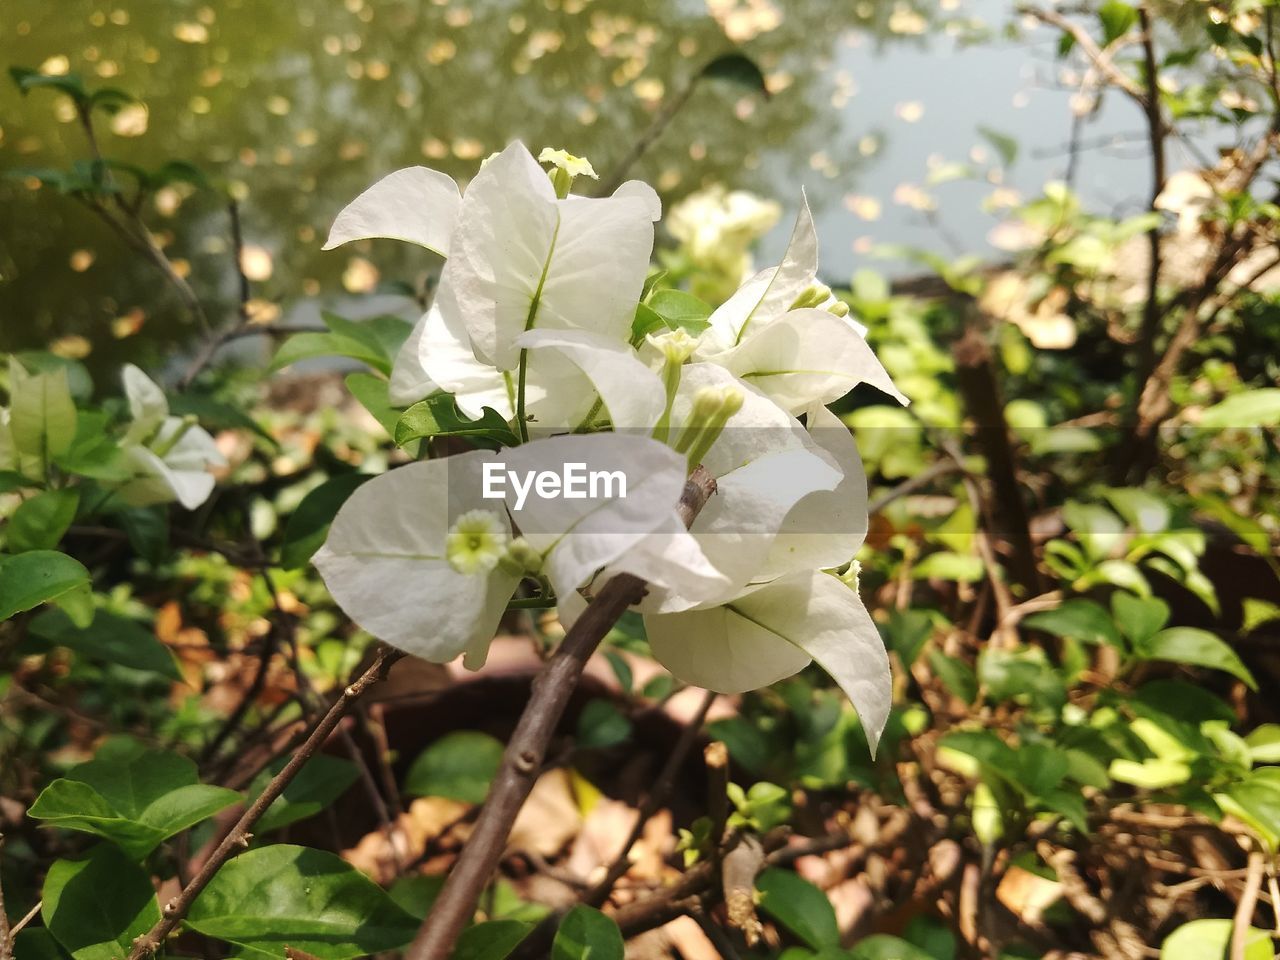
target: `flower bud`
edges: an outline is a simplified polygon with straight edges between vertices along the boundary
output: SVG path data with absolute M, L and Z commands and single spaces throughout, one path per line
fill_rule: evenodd
M 522 537 L 518 537 L 510 541 L 499 563 L 504 570 L 516 576 L 535 575 L 540 574 L 543 564 L 544 557 Z
M 827 307 L 828 312 L 838 317 L 842 318 L 848 316 L 850 309 L 847 303 L 842 300 L 836 299 Z

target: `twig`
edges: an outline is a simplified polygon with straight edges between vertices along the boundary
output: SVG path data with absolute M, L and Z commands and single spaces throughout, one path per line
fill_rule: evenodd
M 1093 68 L 1109 82 L 1123 91 L 1145 108 L 1147 92 L 1130 77 L 1116 66 L 1113 59 L 1115 51 L 1123 44 L 1114 42 L 1104 49 L 1100 47 L 1085 27 L 1054 10 L 1043 9 L 1028 5 L 1019 5 L 1018 12 L 1035 18 L 1046 24 L 1054 26 L 1071 36 L 1092 64 Z
M 699 906 L 695 906 L 688 910 L 688 914 L 696 922 L 723 960 L 740 960 L 739 954 L 727 933 Z
M 17 936 L 41 911 L 43 904 L 43 900 L 38 900 L 26 914 L 15 924 L 11 928 L 9 934 L 9 943 L 11 949 L 12 942 Z
M 1263 877 L 1264 853 L 1256 848 L 1250 851 L 1247 866 L 1247 874 L 1244 888 L 1234 914 L 1230 947 L 1230 960 L 1245 960 L 1247 940 L 1258 898 Z
M 188 911 L 195 900 L 231 856 L 248 845 L 251 829 L 302 768 L 321 747 L 352 705 L 368 688 L 384 679 L 392 665 L 405 655 L 398 650 L 383 650 L 361 676 L 346 688 L 283 769 L 272 779 L 253 803 L 225 836 L 194 878 L 174 897 L 163 906 L 161 920 L 144 935 L 135 940 L 128 960 L 140 960 L 156 952 Z
M 667 102 L 661 108 L 650 124 L 640 135 L 627 153 L 600 182 L 595 192 L 596 196 L 607 196 L 615 191 L 621 184 L 632 167 L 660 137 L 674 118 L 688 102 L 697 86 L 701 74 L 696 75 Z
M 644 596 L 644 581 L 627 573 L 613 577 L 597 594 L 534 679 L 531 695 L 506 749 L 501 768 L 495 778 L 471 836 L 450 873 L 432 909 L 405 955 L 406 960 L 446 960 L 463 927 L 472 919 L 478 901 L 504 851 L 511 827 L 533 786 L 555 728 L 591 654 L 623 613 Z M 691 523 L 715 489 L 715 479 L 700 466 L 689 478 L 679 508 L 686 526 Z
M 946 459 L 938 462 L 907 480 L 903 481 L 868 503 L 868 515 L 874 515 L 880 513 L 893 502 L 926 486 L 937 478 L 956 472 L 962 472 L 962 466 L 952 460 Z
M 630 865 L 630 850 L 640 838 L 648 820 L 653 817 L 666 799 L 674 783 L 675 777 L 697 738 L 711 706 L 718 695 L 712 691 L 707 691 L 694 718 L 686 725 L 639 809 L 637 820 L 616 858 L 610 865 L 604 878 L 583 897 L 583 902 L 591 906 L 598 907 L 606 901 L 614 885 L 626 872 Z
M 755 910 L 755 880 L 764 864 L 764 850 L 757 836 L 745 832 L 733 847 L 724 854 L 721 870 L 721 879 L 729 924 L 740 930 L 748 947 L 754 947 L 760 937 L 762 926 Z
M 1138 15 L 1142 33 L 1142 44 L 1146 76 L 1147 96 L 1142 105 L 1147 119 L 1152 178 L 1149 212 L 1158 213 L 1157 201 L 1165 187 L 1166 177 L 1165 144 L 1165 125 L 1160 107 L 1158 66 L 1154 42 L 1154 26 L 1145 4 L 1138 6 Z M 1148 232 L 1149 264 L 1146 295 L 1138 349 L 1139 382 L 1145 382 L 1156 362 L 1155 342 L 1159 333 L 1162 314 L 1158 291 L 1159 276 L 1162 265 L 1162 240 L 1161 225 L 1157 221 Z

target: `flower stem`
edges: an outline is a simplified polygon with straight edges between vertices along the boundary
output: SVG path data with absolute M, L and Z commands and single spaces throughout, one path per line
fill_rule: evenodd
M 526 415 L 527 350 L 522 349 L 519 356 L 518 375 L 515 413 L 518 433 L 522 442 L 528 442 L 529 438 Z
M 536 779 L 555 729 L 592 653 L 624 612 L 644 595 L 645 582 L 627 573 L 611 578 L 576 621 L 533 681 L 531 696 L 506 749 L 501 766 L 468 841 L 406 955 L 406 960 L 447 960 L 460 933 L 474 915 L 477 902 L 501 860 L 510 830 Z M 678 508 L 686 526 L 691 523 L 715 489 L 715 481 L 707 471 L 696 470 L 687 483 Z

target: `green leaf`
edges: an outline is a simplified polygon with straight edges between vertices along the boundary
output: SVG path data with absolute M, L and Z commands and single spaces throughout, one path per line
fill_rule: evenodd
M 45 925 L 64 948 L 77 960 L 117 960 L 128 955 L 134 939 L 146 933 L 161 917 L 149 876 L 110 844 L 99 844 L 82 861 L 58 860 L 50 868 L 45 880 L 41 913 Z
M 484 801 L 490 785 L 500 766 L 504 749 L 503 744 L 489 735 L 473 731 L 458 731 L 442 737 L 425 750 L 414 762 L 406 777 L 405 792 L 412 795 L 446 797 L 469 803 L 478 804 Z
M 47 928 L 42 926 L 28 926 L 19 932 L 13 943 L 13 956 L 22 960 L 69 960 L 70 956 Z
M 287 570 L 297 569 L 306 565 L 325 540 L 334 516 L 352 493 L 372 475 L 349 473 L 333 477 L 309 491 L 298 504 L 286 523 L 280 554 L 280 566 Z
M 22 502 L 12 514 L 6 527 L 6 546 L 13 554 L 36 550 L 50 550 L 56 547 L 75 517 L 79 502 L 79 494 L 74 488 L 45 491 Z
M 433 395 L 408 407 L 394 425 L 393 436 L 397 445 L 403 446 L 413 441 L 438 436 L 462 437 L 478 442 L 482 446 L 514 446 L 520 441 L 503 417 L 491 408 L 483 408 L 483 416 L 477 420 L 468 419 L 459 409 L 453 395 L 440 393 Z
M 80 411 L 77 418 L 76 433 L 68 450 L 54 458 L 54 463 L 64 472 L 90 478 L 105 484 L 122 484 L 133 477 L 133 470 L 126 462 L 120 445 L 110 433 L 108 427 L 109 419 L 104 413 L 96 411 Z
M 272 361 L 270 369 L 274 372 L 303 360 L 335 356 L 346 357 L 363 362 L 385 374 L 390 374 L 390 365 L 380 348 L 362 339 L 341 334 L 313 332 L 297 333 L 283 342 Z
M 9 428 L 19 460 L 20 472 L 29 477 L 43 478 L 51 461 L 68 450 L 76 433 L 76 411 L 70 390 L 66 367 L 32 375 L 12 356 L 9 364 L 10 414 Z
M 465 930 L 459 937 L 450 960 L 504 960 L 524 938 L 533 926 L 529 923 L 513 920 L 495 920 L 478 924 Z
M 77 592 L 88 592 L 90 584 L 89 572 L 78 561 L 60 552 L 45 550 L 37 550 L 10 557 L 0 556 L 0 621 L 46 602 L 71 599 Z
M 1134 27 L 1138 21 L 1138 13 L 1135 7 L 1117 0 L 1110 0 L 1100 7 L 1098 11 L 1099 20 L 1103 30 L 1103 46 L 1105 47 Z
M 1227 960 L 1229 954 L 1233 928 L 1233 921 L 1229 919 L 1202 919 L 1186 923 L 1174 930 L 1161 945 L 1160 960 Z M 1273 960 L 1270 935 L 1266 931 L 1250 927 L 1246 939 L 1244 960 Z
M 577 741 L 579 746 L 586 749 L 610 747 L 623 742 L 631 735 L 631 721 L 618 710 L 616 706 L 607 700 L 593 699 L 585 705 L 579 717 L 577 729 Z
M 584 905 L 578 905 L 566 914 L 560 924 L 551 950 L 551 960 L 624 960 L 624 941 L 616 923 L 600 911 Z
M 1111 761 L 1108 772 L 1111 779 L 1149 790 L 1159 790 L 1187 782 L 1190 778 L 1192 771 L 1188 764 L 1179 760 L 1152 758 L 1139 762 L 1123 758 L 1116 758 Z
M 693 295 L 677 289 L 661 289 L 653 292 L 647 303 L 647 307 L 660 318 L 669 329 L 683 329 L 691 334 L 696 335 L 706 329 L 712 309 L 710 305 Z
M 235 791 L 199 783 L 195 764 L 188 759 L 165 751 L 146 749 L 130 739 L 109 740 L 92 760 L 79 766 L 44 789 L 28 811 L 28 815 L 60 827 L 86 832 L 112 840 L 130 859 L 141 860 L 164 840 L 242 799 Z
M 1269 764 L 1280 763 L 1280 724 L 1269 723 L 1258 726 L 1245 737 L 1245 743 L 1248 748 L 1250 757 L 1254 764 Z
M 978 556 L 947 551 L 940 551 L 926 555 L 912 570 L 912 576 L 917 579 L 936 579 L 971 583 L 981 581 L 985 574 L 985 568 L 982 560 Z
M 630 341 L 634 347 L 640 345 L 649 334 L 667 329 L 666 325 L 661 316 L 643 302 L 640 302 L 637 307 L 631 330 Z
M 1250 826 L 1266 848 L 1274 855 L 1280 843 L 1280 780 L 1273 775 L 1280 772 L 1275 768 L 1262 768 L 1251 773 L 1246 780 L 1229 785 L 1223 793 L 1215 794 L 1215 798 L 1224 811 L 1235 816 Z
M 1019 146 L 1015 138 L 990 127 L 979 125 L 976 130 L 998 153 L 1004 166 L 1008 167 L 1014 164 L 1018 156 Z
M 910 943 L 897 937 L 881 934 L 877 934 L 860 940 L 847 955 L 848 960 L 934 960 L 933 956 Z
M 951 657 L 937 650 L 931 650 L 928 655 L 930 668 L 952 694 L 969 704 L 973 703 L 976 698 L 978 690 L 978 680 L 972 668 L 967 664 L 957 658 Z
M 1032 614 L 1023 619 L 1023 624 L 1059 637 L 1075 639 L 1088 643 L 1103 643 L 1118 647 L 1122 646 L 1120 635 L 1109 613 L 1094 601 L 1082 598 L 1074 598 L 1064 602 L 1056 608 Z
M 310 758 L 281 794 L 268 808 L 255 827 L 255 832 L 261 835 L 315 815 L 328 807 L 359 778 L 359 769 L 352 761 L 323 754 L 317 754 Z M 261 792 L 271 778 L 283 768 L 287 760 L 283 758 L 258 777 L 251 791 L 255 795 Z
M 356 372 L 348 375 L 344 381 L 347 388 L 389 434 L 393 435 L 400 415 L 399 411 L 390 403 L 388 392 L 389 386 L 387 381 L 372 374 Z
M 1251 390 L 1236 394 L 1204 410 L 1199 421 L 1199 426 L 1208 429 L 1241 428 L 1280 425 L 1280 387 Z
M 217 430 L 244 430 L 252 432 L 269 443 L 272 448 L 278 448 L 278 443 L 264 428 L 245 412 L 229 404 L 210 396 L 187 392 L 169 397 L 170 414 L 177 416 L 191 415 L 197 417 L 201 424 L 208 429 Z
M 756 880 L 756 889 L 760 895 L 759 906 L 771 917 L 814 950 L 839 946 L 840 935 L 834 910 L 825 894 L 815 886 L 792 872 L 770 867 L 762 872 Z
M 1253 690 L 1258 690 L 1255 679 L 1232 648 L 1212 633 L 1202 629 L 1189 627 L 1174 627 L 1159 631 L 1137 650 L 1141 657 L 1148 660 L 1161 660 L 1222 670 L 1238 678 Z
M 60 75 L 47 75 L 33 69 L 13 66 L 9 68 L 9 74 L 20 91 L 24 95 L 35 89 L 44 88 L 54 89 L 70 96 L 78 103 L 87 102 L 88 94 L 79 75 L 72 73 Z
M 137 621 L 102 610 L 95 611 L 91 623 L 85 627 L 77 626 L 62 610 L 49 610 L 35 617 L 30 624 L 30 632 L 37 637 L 72 650 L 86 658 L 155 673 L 179 682 L 184 680 L 171 649 L 157 639 L 153 631 Z
M 347 960 L 404 947 L 415 935 L 419 922 L 394 903 L 385 891 L 341 858 L 329 852 L 292 845 L 272 845 L 244 852 L 223 866 L 193 904 L 187 918 L 188 925 L 203 934 L 280 957 L 287 946 L 325 960 Z
M 697 77 L 725 81 L 763 94 L 767 99 L 770 95 L 762 70 L 754 61 L 742 53 L 727 53 L 714 59 L 704 66 Z
M 1153 637 L 1168 621 L 1170 613 L 1168 605 L 1157 597 L 1140 597 L 1124 592 L 1118 591 L 1112 595 L 1111 603 L 1116 622 L 1135 649 L 1140 647 Z

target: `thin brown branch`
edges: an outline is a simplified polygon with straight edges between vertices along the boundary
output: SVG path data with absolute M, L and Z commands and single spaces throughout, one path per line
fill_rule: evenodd
M 1154 29 L 1151 17 L 1145 5 L 1138 7 L 1146 79 L 1147 95 L 1142 105 L 1146 116 L 1152 169 L 1152 180 L 1149 207 L 1150 213 L 1158 213 L 1157 201 L 1165 187 L 1166 177 L 1165 124 L 1160 106 L 1158 62 L 1154 42 Z M 1158 290 L 1159 278 L 1162 266 L 1162 235 L 1160 223 L 1156 222 L 1148 232 L 1149 266 L 1147 276 L 1147 285 L 1138 350 L 1139 382 L 1145 382 L 1156 362 L 1156 340 L 1160 332 L 1162 313 Z
M 1245 960 L 1247 942 L 1262 883 L 1265 859 L 1262 850 L 1254 848 L 1249 854 L 1245 884 L 1234 914 L 1230 947 L 1230 960 Z
M 1018 8 L 1019 13 L 1030 16 L 1048 25 L 1056 27 L 1069 35 L 1083 52 L 1093 67 L 1104 79 L 1124 92 L 1144 108 L 1148 92 L 1132 78 L 1115 65 L 1113 57 L 1123 37 L 1104 48 L 1100 47 L 1085 27 L 1055 10 L 1020 4 Z
M 623 573 L 612 578 L 597 594 L 534 679 L 531 695 L 505 751 L 503 760 L 470 838 L 406 955 L 406 960 L 446 960 L 460 932 L 473 916 L 478 902 L 501 858 L 512 826 L 536 780 L 552 736 L 588 660 L 605 635 L 627 609 L 644 597 L 645 581 Z M 700 466 L 691 476 L 679 503 L 683 521 L 689 526 L 715 490 L 715 479 Z
M 405 655 L 400 651 L 384 650 L 378 654 L 372 665 L 356 680 L 346 687 L 282 770 L 269 783 L 225 836 L 194 878 L 180 892 L 163 906 L 161 920 L 149 931 L 135 941 L 128 960 L 142 960 L 156 952 L 186 914 L 195 900 L 229 858 L 248 846 L 253 827 L 274 801 L 293 780 L 303 767 L 325 742 L 355 701 L 371 686 L 383 680 L 393 664 Z

